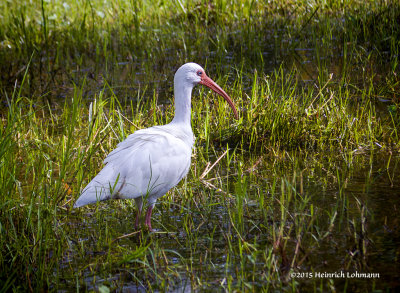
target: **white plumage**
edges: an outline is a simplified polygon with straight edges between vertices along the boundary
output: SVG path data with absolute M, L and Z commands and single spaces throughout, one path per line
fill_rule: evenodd
M 179 68 L 175 75 L 174 82 L 175 106 L 175 116 L 171 123 L 161 126 L 155 126 L 150 128 L 139 130 L 130 135 L 113 150 L 104 160 L 105 166 L 83 190 L 73 207 L 78 207 L 100 201 L 114 198 L 129 199 L 135 199 L 138 210 L 135 226 L 138 227 L 140 216 L 142 209 L 143 199 L 147 199 L 148 207 L 145 223 L 151 232 L 151 213 L 157 199 L 165 194 L 185 177 L 189 171 L 191 160 L 191 151 L 194 141 L 190 120 L 191 112 L 191 93 L 194 86 L 199 83 L 208 87 L 226 99 L 237 117 L 237 112 L 229 96 L 214 82 L 207 76 L 200 65 L 193 63 L 187 63 Z

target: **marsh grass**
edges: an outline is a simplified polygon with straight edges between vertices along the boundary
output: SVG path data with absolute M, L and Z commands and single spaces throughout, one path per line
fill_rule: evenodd
M 387 247 L 398 237 L 396 201 L 391 195 L 399 191 L 399 126 L 398 89 L 399 7 L 394 2 L 383 5 L 353 1 L 321 3 L 277 1 L 267 6 L 255 1 L 181 2 L 161 2 L 156 5 L 142 1 L 124 2 L 84 1 L 80 4 L 40 1 L 32 4 L 1 2 L 0 58 L 2 103 L 0 137 L 0 248 L 0 275 L 3 291 L 32 291 L 132 289 L 169 291 L 175 289 L 244 291 L 275 290 L 297 291 L 303 289 L 318 291 L 388 289 L 396 278 L 396 259 Z M 172 85 L 174 69 L 186 61 L 195 61 L 205 66 L 208 74 L 230 94 L 240 110 L 240 120 L 234 121 L 225 104 L 206 89 L 198 87 L 194 90 L 192 124 L 196 139 L 191 170 L 187 178 L 164 197 L 156 207 L 153 222 L 160 231 L 156 233 L 134 232 L 133 225 L 136 209 L 132 201 L 106 202 L 76 210 L 70 209 L 79 192 L 102 167 L 102 160 L 122 140 L 135 130 L 170 122 L 174 115 Z M 356 280 L 344 279 L 290 278 L 290 272 L 340 271 L 382 272 L 381 279 Z M 388 202 L 394 209 L 384 208 Z

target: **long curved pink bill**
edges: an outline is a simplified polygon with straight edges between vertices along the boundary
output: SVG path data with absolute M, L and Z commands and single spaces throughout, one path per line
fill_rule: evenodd
M 232 109 L 234 113 L 236 119 L 238 119 L 238 115 L 237 111 L 233 102 L 226 92 L 217 84 L 210 78 L 203 73 L 202 80 L 201 78 L 200 84 L 206 86 L 221 96 L 227 101 L 229 105 Z

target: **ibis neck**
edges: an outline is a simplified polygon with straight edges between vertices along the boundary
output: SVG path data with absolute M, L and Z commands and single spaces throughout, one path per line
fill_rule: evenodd
M 193 86 L 184 86 L 177 84 L 176 83 L 174 87 L 175 103 L 175 116 L 172 122 L 173 123 L 178 123 L 183 124 L 190 127 L 191 125 L 191 97 Z

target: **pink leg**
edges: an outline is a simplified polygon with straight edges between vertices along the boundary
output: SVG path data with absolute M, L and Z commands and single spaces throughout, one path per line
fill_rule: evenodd
M 147 211 L 145 219 L 145 224 L 151 232 L 153 231 L 151 225 L 151 217 L 152 213 L 153 205 L 150 205 Z
M 135 223 L 135 230 L 138 230 L 140 219 L 141 213 L 141 209 L 138 209 L 138 210 Z

